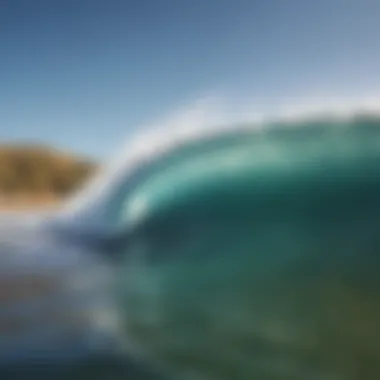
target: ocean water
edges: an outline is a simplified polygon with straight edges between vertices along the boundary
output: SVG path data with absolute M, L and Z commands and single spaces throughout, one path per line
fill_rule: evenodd
M 126 352 L 169 379 L 184 380 L 378 380 L 380 375 L 380 115 L 373 113 L 352 113 L 346 114 L 281 118 L 261 123 L 228 124 L 213 128 L 177 128 L 169 131 L 145 134 L 129 142 L 126 149 L 68 204 L 60 216 L 82 229 L 127 235 L 128 244 L 119 255 L 123 258 L 117 267 L 119 310 L 123 325 L 120 334 L 124 339 Z
M 205 137 L 177 141 L 153 152 L 128 179 L 127 193 L 117 215 L 118 224 L 129 227 L 131 236 L 124 265 L 120 267 L 121 291 L 125 319 L 123 335 L 145 361 L 176 379 L 223 380 L 365 380 L 380 379 L 380 118 L 375 115 L 356 115 L 344 118 L 325 118 L 273 123 L 260 130 L 244 126 L 223 130 Z

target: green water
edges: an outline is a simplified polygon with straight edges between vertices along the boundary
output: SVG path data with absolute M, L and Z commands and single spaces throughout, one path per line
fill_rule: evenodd
M 146 361 L 177 379 L 233 380 L 371 380 L 380 378 L 380 214 L 380 122 L 377 118 L 362 118 L 345 121 L 315 121 L 310 124 L 270 130 L 262 135 L 245 132 L 198 145 L 165 161 L 153 175 L 141 183 L 126 203 L 122 217 L 131 226 L 132 238 L 125 264 L 120 270 L 123 284 L 121 294 L 125 315 L 124 334 L 139 349 Z M 142 205 L 137 212 L 133 205 L 137 198 Z

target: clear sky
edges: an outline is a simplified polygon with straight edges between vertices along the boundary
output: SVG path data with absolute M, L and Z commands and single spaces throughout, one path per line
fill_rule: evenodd
M 100 157 L 107 156 L 120 146 L 120 142 L 141 126 L 156 120 L 210 93 L 229 94 L 237 103 L 242 99 L 250 99 L 253 107 L 269 107 L 294 98 L 377 96 L 380 85 L 380 0 L 123 0 L 0 0 L 0 141 L 37 141 Z

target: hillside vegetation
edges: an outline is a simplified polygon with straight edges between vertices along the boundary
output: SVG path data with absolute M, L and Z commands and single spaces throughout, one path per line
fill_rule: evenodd
M 80 157 L 76 157 L 44 146 L 0 146 L 0 207 L 7 206 L 12 207 L 16 207 L 20 205 L 38 203 L 38 204 L 59 202 L 69 195 L 93 174 L 96 169 L 95 163 Z

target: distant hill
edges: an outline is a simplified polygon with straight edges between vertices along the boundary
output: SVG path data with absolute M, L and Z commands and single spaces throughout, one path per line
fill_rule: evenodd
M 97 164 L 87 159 L 67 154 L 45 146 L 0 145 L 0 208 L 7 207 L 13 208 L 23 204 L 36 203 L 40 204 L 47 203 L 55 203 L 68 196 L 93 174 L 97 167 Z

